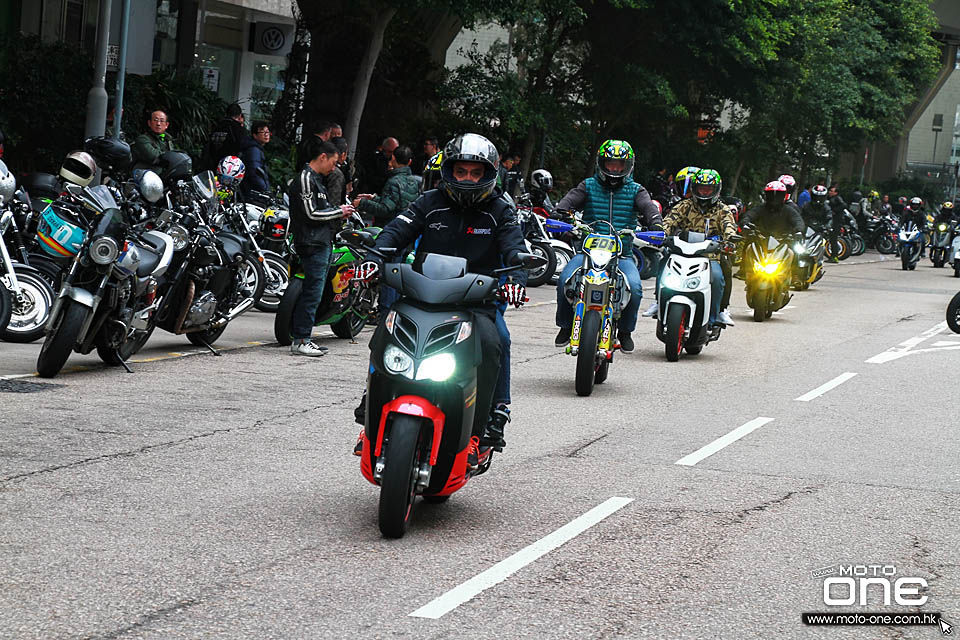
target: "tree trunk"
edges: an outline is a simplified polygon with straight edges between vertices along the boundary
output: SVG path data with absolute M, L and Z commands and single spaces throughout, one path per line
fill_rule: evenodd
M 351 157 L 355 157 L 360 124 L 373 72 L 382 49 L 385 30 L 397 12 L 395 6 L 378 11 L 373 22 L 371 38 L 359 67 L 354 85 L 349 108 L 344 126 Z
M 732 196 L 737 193 L 738 184 L 744 168 L 745 164 L 745 159 L 741 157 L 738 164 L 737 168 L 732 181 L 728 190 L 728 194 Z

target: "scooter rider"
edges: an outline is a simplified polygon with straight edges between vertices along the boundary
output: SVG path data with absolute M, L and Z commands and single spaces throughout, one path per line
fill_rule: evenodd
M 616 230 L 634 230 L 638 224 L 650 228 L 661 229 L 661 216 L 658 208 L 645 188 L 632 179 L 635 155 L 628 142 L 620 140 L 607 140 L 599 148 L 596 158 L 596 172 L 567 193 L 557 204 L 557 210 L 583 210 L 583 223 L 608 220 Z M 618 339 L 622 353 L 631 353 L 635 346 L 631 335 L 635 328 L 642 294 L 642 281 L 632 254 L 632 245 L 625 243 L 624 252 L 619 261 L 619 268 L 625 277 L 631 292 L 629 301 L 622 311 L 618 326 Z M 569 343 L 573 322 L 573 308 L 564 291 L 566 284 L 582 264 L 580 260 L 570 260 L 558 278 L 556 324 L 560 328 L 554 343 L 559 348 Z
M 945 223 L 952 226 L 956 218 L 956 213 L 953 201 L 945 201 L 941 206 L 935 221 L 937 224 L 941 223 Z
M 811 200 L 803 206 L 801 210 L 801 215 L 806 225 L 822 233 L 828 230 L 832 222 L 830 207 L 826 204 L 827 194 L 827 190 L 825 186 L 821 185 L 816 185 L 811 191 Z
M 419 237 L 418 251 L 462 257 L 468 261 L 468 269 L 473 272 L 490 274 L 526 250 L 516 213 L 497 187 L 499 154 L 495 146 L 482 135 L 468 133 L 455 137 L 444 147 L 439 188 L 424 193 L 384 228 L 377 239 L 376 249 L 407 247 Z M 493 407 L 494 395 L 500 373 L 502 340 L 498 332 L 495 305 L 475 307 L 476 321 L 474 331 L 479 338 L 484 356 L 478 374 L 477 407 L 474 432 L 481 444 L 498 449 L 504 447 L 503 430 L 510 413 L 500 406 Z M 500 288 L 505 303 L 520 307 L 525 301 L 526 271 L 520 269 Z M 360 265 L 358 275 L 363 280 L 371 280 L 381 268 L 381 259 L 371 254 L 369 259 Z M 470 452 L 471 464 L 477 459 L 474 447 Z
M 724 241 L 730 240 L 737 232 L 737 224 L 731 210 L 719 200 L 722 189 L 722 179 L 717 171 L 710 169 L 701 169 L 693 179 L 692 198 L 682 202 L 672 209 L 663 222 L 664 230 L 667 235 L 672 235 L 684 230 L 698 232 L 721 236 Z M 725 266 L 722 261 L 710 260 L 712 295 L 711 323 L 717 322 L 734 327 L 734 322 L 726 309 L 721 310 L 721 303 L 727 288 L 732 286 L 732 271 L 728 261 Z M 659 304 L 656 302 L 644 313 L 644 317 L 655 317 L 659 311 Z

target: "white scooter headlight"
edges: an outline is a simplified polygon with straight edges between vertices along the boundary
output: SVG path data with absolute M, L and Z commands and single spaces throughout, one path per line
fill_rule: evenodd
M 420 366 L 416 376 L 417 381 L 427 379 L 437 382 L 443 382 L 449 379 L 453 374 L 456 368 L 456 364 L 454 356 L 448 353 L 443 353 L 429 358 L 423 361 Z
M 400 348 L 392 344 L 387 346 L 384 352 L 384 366 L 390 372 L 397 375 L 403 375 L 409 378 L 413 378 L 413 373 L 414 361 L 412 357 Z

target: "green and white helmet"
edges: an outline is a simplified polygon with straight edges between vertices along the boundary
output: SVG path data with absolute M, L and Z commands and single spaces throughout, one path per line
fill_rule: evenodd
M 698 205 L 701 211 L 705 211 L 717 203 L 720 197 L 722 189 L 722 179 L 717 171 L 710 169 L 702 169 L 695 174 L 693 181 L 692 194 Z
M 597 153 L 597 160 L 596 164 L 598 179 L 606 186 L 616 188 L 623 184 L 626 177 L 632 175 L 635 162 L 635 154 L 630 144 L 626 141 L 610 139 L 604 142 L 600 147 Z

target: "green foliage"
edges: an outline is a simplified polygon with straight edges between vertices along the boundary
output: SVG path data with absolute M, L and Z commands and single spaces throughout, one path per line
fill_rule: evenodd
M 152 109 L 159 108 L 166 110 L 170 120 L 169 132 L 173 136 L 178 148 L 188 153 L 196 160 L 201 157 L 208 133 L 223 115 L 227 105 L 218 95 L 203 85 L 200 70 L 194 69 L 177 71 L 170 69 L 161 69 L 149 76 L 127 76 L 124 103 L 123 132 L 126 140 L 132 140 L 145 130 L 147 120 Z
M 0 125 L 5 135 L 5 161 L 15 173 L 25 173 L 36 170 L 55 171 L 66 153 L 82 147 L 85 119 L 85 105 L 90 86 L 92 62 L 83 52 L 62 43 L 42 43 L 37 37 L 12 34 L 0 38 Z

